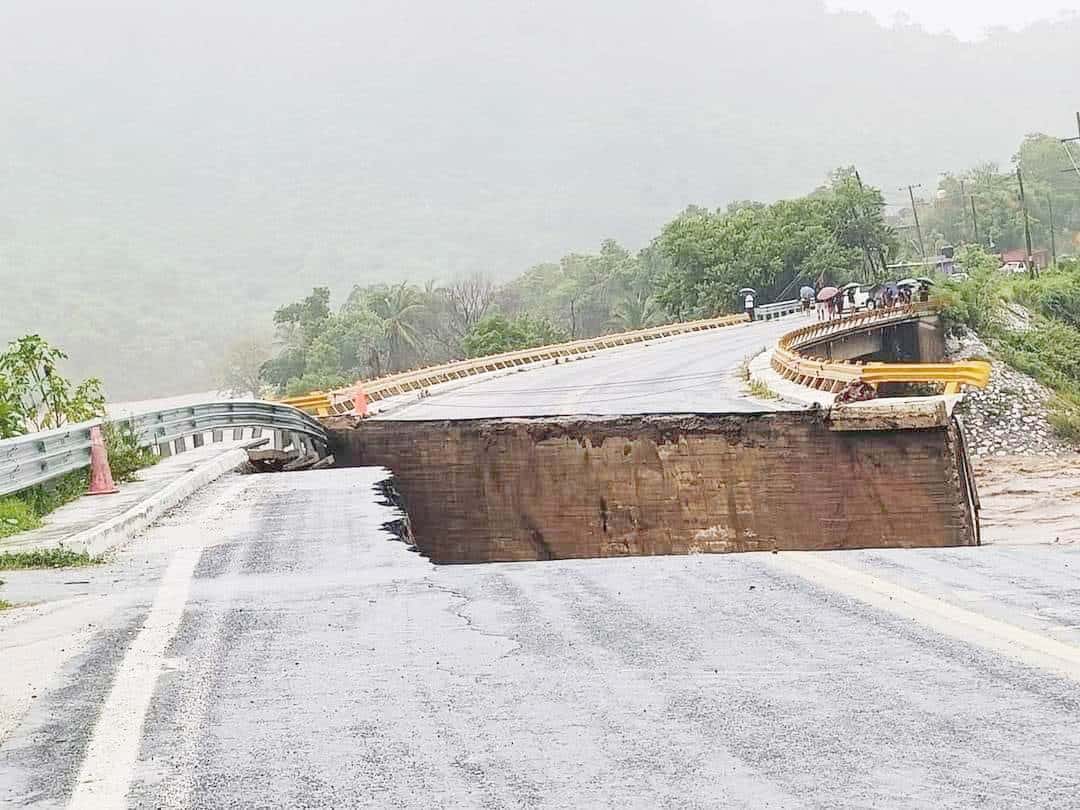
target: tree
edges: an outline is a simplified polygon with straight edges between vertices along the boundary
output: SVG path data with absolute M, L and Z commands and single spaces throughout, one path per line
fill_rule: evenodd
M 612 317 L 612 323 L 621 331 L 632 331 L 642 329 L 653 325 L 657 322 L 658 308 L 656 301 L 649 295 L 643 291 L 630 293 L 615 307 Z
M 446 288 L 445 295 L 449 305 L 448 312 L 451 329 L 460 337 L 465 334 L 486 315 L 494 301 L 496 287 L 489 277 L 477 273 L 455 281 Z
M 386 349 L 387 365 L 391 371 L 398 370 L 404 367 L 409 357 L 418 353 L 420 346 L 420 336 L 417 327 L 425 308 L 419 291 L 415 286 L 403 282 L 386 290 L 385 294 L 377 296 L 373 299 L 373 311 L 381 319 Z
M 105 400 L 100 381 L 96 378 L 89 378 L 75 386 L 59 372 L 58 364 L 67 359 L 67 355 L 37 335 L 27 335 L 10 343 L 0 357 L 0 429 L 7 435 L 46 430 L 103 416 L 105 409 Z
M 304 345 L 308 344 L 324 330 L 326 323 L 331 317 L 329 306 L 330 292 L 328 287 L 316 287 L 309 296 L 298 302 L 281 307 L 274 314 L 274 324 L 279 327 L 279 332 L 288 342 L 298 342 Z
M 468 357 L 480 357 L 561 342 L 565 339 L 566 335 L 545 319 L 538 319 L 522 316 L 511 320 L 501 315 L 492 315 L 478 322 L 465 337 L 463 343 Z
M 232 343 L 225 353 L 218 375 L 218 390 L 232 397 L 259 396 L 263 387 L 262 369 L 271 358 L 272 352 L 269 341 L 265 337 L 258 336 L 242 338 Z
M 738 290 L 743 287 L 755 288 L 763 302 L 794 295 L 792 291 L 800 282 L 818 284 L 824 281 L 841 282 L 852 279 L 863 261 L 859 251 L 864 237 L 868 248 L 880 248 L 890 231 L 874 215 L 856 209 L 871 199 L 861 191 L 855 200 L 837 196 L 831 188 L 822 193 L 769 205 L 742 204 L 713 213 L 697 209 L 689 210 L 666 226 L 654 244 L 668 259 L 671 267 L 662 273 L 656 298 L 675 317 L 712 315 L 739 309 Z

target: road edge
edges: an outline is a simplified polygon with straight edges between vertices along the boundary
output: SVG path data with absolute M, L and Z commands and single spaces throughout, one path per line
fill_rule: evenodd
M 62 541 L 61 545 L 76 551 L 84 551 L 94 556 L 106 553 L 129 541 L 140 532 L 148 527 L 165 513 L 223 475 L 236 469 L 248 460 L 246 448 L 238 447 L 224 452 L 184 474 L 165 487 L 119 515 L 91 528 L 82 531 Z

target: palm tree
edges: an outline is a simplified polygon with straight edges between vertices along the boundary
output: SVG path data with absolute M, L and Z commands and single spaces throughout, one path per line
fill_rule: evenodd
M 612 314 L 612 323 L 618 326 L 621 331 L 632 331 L 647 328 L 655 323 L 657 314 L 656 303 L 649 293 L 642 291 L 630 294 L 617 305 Z
M 401 368 L 408 354 L 419 350 L 420 341 L 417 326 L 425 311 L 424 296 L 420 290 L 406 282 L 390 287 L 386 294 L 373 302 L 376 315 L 381 319 L 389 366 L 393 370 Z

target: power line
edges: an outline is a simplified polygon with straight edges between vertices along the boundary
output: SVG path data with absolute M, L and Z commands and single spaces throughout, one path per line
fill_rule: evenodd
M 914 184 L 906 186 L 908 192 L 915 223 L 917 233 L 920 253 L 924 262 L 926 259 L 926 251 L 914 196 L 913 191 L 916 188 L 922 188 L 921 184 Z M 903 186 L 898 190 L 904 190 Z

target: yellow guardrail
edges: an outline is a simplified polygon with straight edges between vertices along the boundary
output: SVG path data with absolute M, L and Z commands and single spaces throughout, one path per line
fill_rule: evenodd
M 826 340 L 864 329 L 885 326 L 933 314 L 935 310 L 928 304 L 917 304 L 912 306 L 870 310 L 850 317 L 812 324 L 786 334 L 780 339 L 772 357 L 772 367 L 785 378 L 810 388 L 836 393 L 852 382 L 863 381 L 876 387 L 882 383 L 911 383 L 915 382 L 942 383 L 946 394 L 959 393 L 962 386 L 985 388 L 989 382 L 991 366 L 987 361 L 970 361 L 954 363 L 898 363 L 831 361 L 807 355 L 811 346 Z
M 289 405 L 312 415 L 319 416 L 329 416 L 332 412 L 332 405 L 330 395 L 320 392 L 316 392 L 305 396 L 288 397 L 279 401 L 283 404 Z
M 325 396 L 329 398 L 328 413 L 337 414 L 352 412 L 355 408 L 355 398 L 362 391 L 368 402 L 376 402 L 396 395 L 420 391 L 434 385 L 481 374 L 543 361 L 580 356 L 603 350 L 636 343 L 642 343 L 678 335 L 710 330 L 748 323 L 744 313 L 702 320 L 670 324 L 629 332 L 619 333 L 454 362 L 359 381 L 353 386 L 323 394 L 314 394 L 307 398 L 291 398 L 283 401 L 305 410 L 318 405 L 296 405 L 296 400 Z

